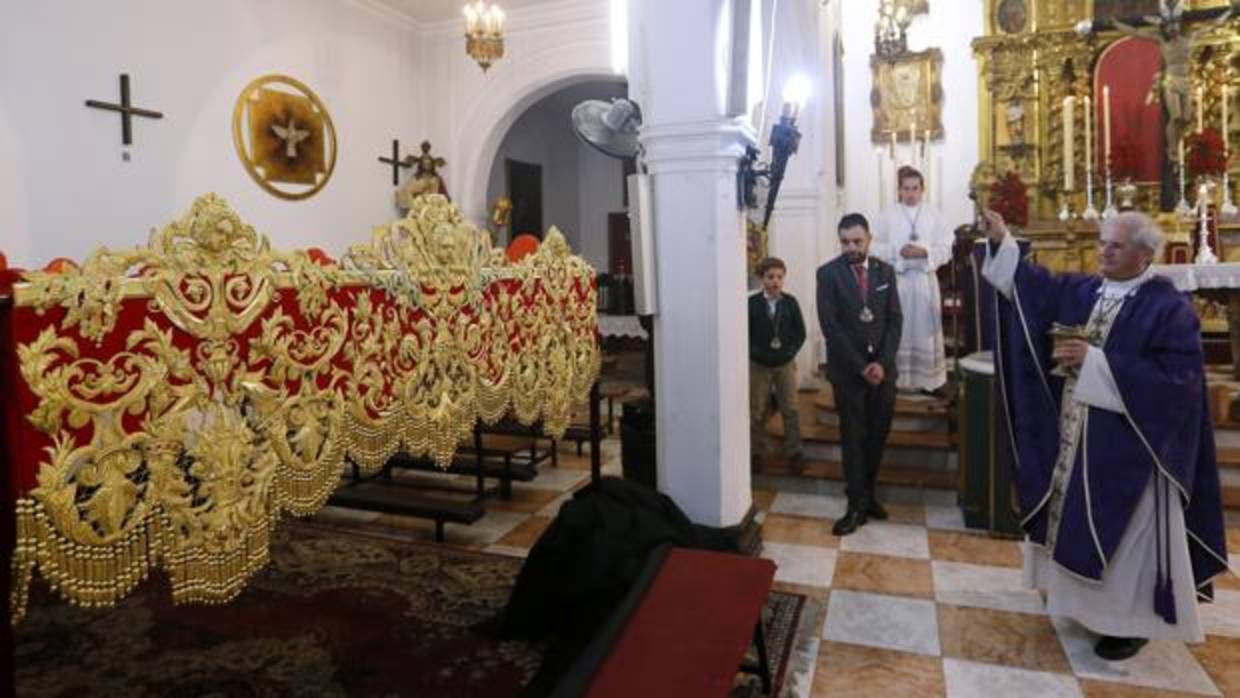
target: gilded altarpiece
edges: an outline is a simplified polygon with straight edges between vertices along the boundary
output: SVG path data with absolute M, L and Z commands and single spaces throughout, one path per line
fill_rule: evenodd
M 1017 172 L 1028 187 L 1029 223 L 1022 231 L 1038 261 L 1058 271 L 1094 271 L 1097 224 L 1079 216 L 1086 209 L 1085 124 L 1083 97 L 1094 99 L 1093 145 L 1096 151 L 1102 149 L 1102 109 L 1098 107 L 1102 87 L 1095 78 L 1100 56 L 1124 35 L 1113 29 L 1083 36 L 1075 30 L 1080 21 L 1157 14 L 1158 2 L 1083 0 L 985 0 L 985 34 L 972 42 L 979 69 L 979 164 L 974 183 L 983 195 L 990 181 L 1007 172 Z M 1222 84 L 1231 84 L 1231 113 L 1236 116 L 1240 89 L 1240 48 L 1235 21 L 1199 38 L 1193 45 L 1192 83 L 1203 88 L 1208 125 L 1217 128 Z M 1191 260 L 1189 244 L 1195 221 L 1178 219 L 1172 212 L 1160 212 L 1160 181 L 1135 181 L 1134 207 L 1156 216 L 1169 236 L 1167 262 Z M 1069 95 L 1075 97 L 1073 138 L 1075 187 L 1065 196 L 1064 100 Z M 1240 224 L 1225 220 L 1218 230 L 1220 259 L 1240 262 Z M 1198 299 L 1206 331 L 1227 331 L 1221 304 Z M 1105 205 L 1105 184 L 1102 153 L 1098 153 L 1092 173 L 1095 208 L 1101 212 Z M 1188 0 L 1188 10 L 1219 8 L 1227 4 L 1218 0 Z M 1145 157 L 1162 158 L 1162 145 L 1139 147 Z M 1232 116 L 1232 143 L 1237 143 L 1237 117 Z M 1233 156 L 1231 167 L 1233 187 L 1239 170 Z M 1061 220 L 1059 213 L 1066 206 L 1073 214 L 1068 220 Z

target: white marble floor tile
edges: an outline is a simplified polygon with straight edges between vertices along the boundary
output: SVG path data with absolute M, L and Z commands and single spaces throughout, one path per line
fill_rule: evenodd
M 935 603 L 927 600 L 840 590 L 832 590 L 823 631 L 823 638 L 834 641 L 937 656 L 941 655 Z
M 1199 613 L 1204 632 L 1209 635 L 1221 635 L 1240 639 L 1240 591 L 1216 589 L 1213 603 L 1199 605 Z
M 941 529 L 961 531 L 968 530 L 963 517 L 963 512 L 960 506 L 927 504 L 925 507 L 927 527 L 931 529 Z
M 785 690 L 780 694 L 787 698 L 811 698 L 821 640 L 815 637 L 808 642 L 803 650 L 797 650 L 800 661 L 795 662 L 790 658 L 784 679 Z
M 847 501 L 843 497 L 832 495 L 808 494 L 781 491 L 777 494 L 769 508 L 769 512 L 776 513 L 830 519 L 837 519 L 843 516 L 847 510 Z
M 930 559 L 927 531 L 925 527 L 876 521 L 870 521 L 852 533 L 842 538 L 839 546 L 841 550 L 922 559 Z
M 943 666 L 947 698 L 992 698 L 999 696 L 1006 698 L 1078 698 L 1083 695 L 1077 680 L 1073 676 L 948 658 L 944 658 Z
M 931 562 L 936 600 L 943 603 L 997 610 L 1041 614 L 1045 613 L 1044 605 L 1038 591 L 1024 587 L 1022 571 L 1018 569 L 985 565 L 978 565 L 935 560 Z
M 835 550 L 823 547 L 806 545 L 764 542 L 761 555 L 765 558 L 773 560 L 777 566 L 775 581 L 822 587 L 829 587 L 832 583 L 837 554 Z
M 1158 689 L 1186 691 L 1215 696 L 1220 695 L 1216 686 L 1182 641 L 1152 640 L 1133 658 L 1117 662 L 1110 662 L 1099 657 L 1093 652 L 1098 636 L 1077 623 L 1066 618 L 1054 617 L 1052 621 L 1074 672 L 1077 677 L 1116 682 Z
M 493 544 L 529 517 L 527 513 L 500 511 L 487 511 L 482 518 L 469 525 L 454 525 L 450 523 L 445 526 L 445 537 L 450 544 L 457 545 L 488 545 Z

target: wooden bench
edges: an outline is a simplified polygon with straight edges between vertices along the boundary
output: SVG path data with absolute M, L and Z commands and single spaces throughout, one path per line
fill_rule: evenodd
M 641 577 L 599 635 L 589 645 L 553 693 L 557 698 L 582 695 L 592 698 L 642 698 L 725 697 L 730 693 L 738 670 L 759 675 L 764 692 L 770 693 L 772 684 L 761 617 L 775 575 L 775 564 L 769 560 L 728 553 L 669 547 L 653 552 Z M 741 665 L 752 642 L 757 648 L 758 666 Z
M 400 453 L 390 459 L 385 469 L 386 479 L 390 479 L 390 469 L 399 468 L 426 472 L 473 476 L 499 480 L 501 498 L 511 499 L 513 481 L 532 482 L 538 475 L 537 460 L 522 457 L 521 452 L 530 446 L 514 443 L 500 445 L 484 436 L 481 450 L 463 446 L 459 450 L 451 465 L 446 469 L 440 468 L 427 458 L 415 458 Z M 480 500 L 486 492 L 480 488 L 478 495 Z M 541 459 L 547 459 L 544 454 Z
M 471 524 L 485 515 L 482 506 L 476 502 L 463 502 L 429 496 L 409 487 L 403 487 L 389 483 L 381 483 L 370 481 L 359 481 L 342 484 L 331 496 L 328 503 L 334 506 L 430 519 L 435 522 L 435 540 L 442 543 L 444 539 L 444 526 L 445 522 Z

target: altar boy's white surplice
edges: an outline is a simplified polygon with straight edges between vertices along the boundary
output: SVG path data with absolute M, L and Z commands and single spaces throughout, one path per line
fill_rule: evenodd
M 897 284 L 903 319 L 902 337 L 896 359 L 898 389 L 933 390 L 946 383 L 946 363 L 942 325 L 941 294 L 936 274 L 938 268 L 951 260 L 953 238 L 940 213 L 924 203 L 915 207 L 898 204 L 883 211 L 876 221 L 870 254 L 892 264 L 897 273 Z M 929 255 L 925 258 L 906 259 L 900 256 L 900 251 L 907 243 L 924 247 Z

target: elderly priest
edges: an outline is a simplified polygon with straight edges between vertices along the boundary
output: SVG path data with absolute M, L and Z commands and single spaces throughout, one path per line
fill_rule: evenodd
M 1071 618 L 1101 636 L 1094 650 L 1103 659 L 1120 660 L 1134 656 L 1151 638 L 1203 641 L 1196 600 L 1212 598 L 1211 579 L 1227 569 L 1224 525 L 1212 425 L 1207 405 L 1199 322 L 1187 297 L 1148 268 L 1164 242 L 1161 232 L 1150 217 L 1132 211 L 1103 222 L 1097 249 L 1100 275 L 1055 275 L 1020 258 L 1019 250 L 998 213 L 985 212 L 990 246 L 982 274 L 997 288 L 999 328 L 996 350 L 1008 422 L 1015 442 L 1015 481 L 1025 532 L 1025 579 L 1045 592 L 1049 614 Z

